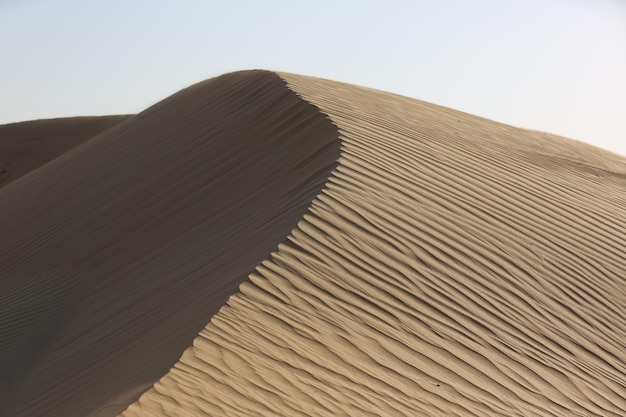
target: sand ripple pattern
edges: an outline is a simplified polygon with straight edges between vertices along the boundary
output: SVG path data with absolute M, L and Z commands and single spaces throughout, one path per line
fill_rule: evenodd
M 171 372 L 125 411 L 122 416 L 576 416 L 625 416 L 626 408 L 626 161 L 621 157 L 567 139 L 519 129 L 441 107 L 369 89 L 295 75 L 281 74 L 295 92 L 321 109 L 339 129 L 343 146 L 339 166 L 287 242 L 263 262 L 200 334 Z
M 322 116 L 317 108 L 300 99 L 277 74 L 264 71 L 249 71 L 229 74 L 196 84 L 131 117 L 0 189 L 0 417 L 104 417 L 117 415 L 168 372 L 205 325 L 261 261 L 284 241 L 328 180 L 341 152 L 337 129 Z M 62 138 L 69 130 L 68 121 L 25 124 L 38 130 Z M 33 145 L 21 162 L 32 160 L 29 155 L 48 148 Z M 25 134 L 24 125 L 10 128 Z

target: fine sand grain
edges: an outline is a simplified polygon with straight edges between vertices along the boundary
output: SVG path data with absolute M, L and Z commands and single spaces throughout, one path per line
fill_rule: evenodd
M 7 416 L 222 416 L 626 416 L 626 158 L 568 139 L 509 126 L 431 104 L 357 86 L 296 75 L 255 71 L 230 74 L 188 88 L 68 153 L 0 191 L 0 230 L 8 230 L 0 248 L 2 280 L 0 328 L 5 398 Z

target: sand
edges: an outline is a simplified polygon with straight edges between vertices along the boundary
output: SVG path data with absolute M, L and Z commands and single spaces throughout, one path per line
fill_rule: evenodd
M 7 231 L 0 247 L 1 292 L 0 345 L 5 386 L 2 411 L 9 416 L 270 416 L 619 416 L 626 411 L 626 158 L 568 139 L 509 126 L 431 104 L 357 86 L 289 74 L 254 71 L 230 74 L 189 87 L 0 190 L 0 230 Z
M 0 188 L 10 183 L 81 144 L 130 117 L 129 115 L 112 116 L 80 117 L 38 120 L 4 125 L 0 125 Z

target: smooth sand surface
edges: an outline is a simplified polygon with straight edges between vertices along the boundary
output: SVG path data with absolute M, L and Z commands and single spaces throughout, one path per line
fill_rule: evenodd
M 45 119 L 4 125 L 0 125 L 0 187 L 9 184 L 27 173 L 39 167 L 130 117 L 129 115 L 120 115 L 116 116 L 77 117 L 69 118 Z
M 223 76 L 189 88 L 84 145 L 0 191 L 0 230 L 9 230 L 0 250 L 3 284 L 0 325 L 3 366 L 9 370 L 6 416 L 110 416 L 127 408 L 121 416 L 626 416 L 626 158 L 568 139 L 512 127 L 442 107 L 362 87 L 284 73 L 244 72 Z

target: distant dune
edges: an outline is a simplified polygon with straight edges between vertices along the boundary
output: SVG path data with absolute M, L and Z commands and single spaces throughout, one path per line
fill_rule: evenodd
M 409 416 L 626 416 L 626 158 L 568 139 L 509 126 L 417 100 L 352 85 L 284 73 L 248 71 L 223 75 L 185 89 L 0 189 L 0 413 L 4 416 Z
M 3 125 L 0 125 L 0 187 L 14 181 L 20 177 L 79 145 L 128 118 L 128 114 L 117 116 L 79 117 L 69 118 L 47 119 Z

